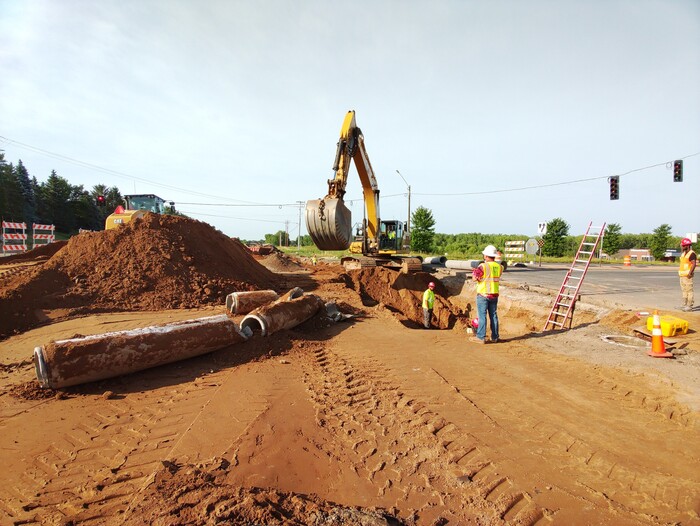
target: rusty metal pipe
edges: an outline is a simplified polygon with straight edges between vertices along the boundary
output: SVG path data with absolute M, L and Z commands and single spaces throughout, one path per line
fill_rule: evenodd
M 119 331 L 52 342 L 34 349 L 34 361 L 37 377 L 41 386 L 45 388 L 60 388 L 110 378 L 185 359 L 217 350 L 246 340 L 246 336 L 226 314 L 131 330 Z
M 240 325 L 242 330 L 256 332 L 266 336 L 283 329 L 288 329 L 299 325 L 313 316 L 324 306 L 324 302 L 316 295 L 305 295 L 288 301 L 279 301 L 256 309 L 242 319 Z
M 248 291 L 234 292 L 226 296 L 226 307 L 227 311 L 233 314 L 246 314 L 259 307 L 279 299 L 279 295 L 274 290 L 261 290 L 257 291 Z

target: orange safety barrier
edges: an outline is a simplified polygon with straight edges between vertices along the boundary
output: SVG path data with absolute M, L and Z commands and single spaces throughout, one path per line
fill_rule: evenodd
M 624 259 L 624 266 L 627 267 L 631 267 L 631 258 L 629 255 L 625 255 L 623 259 Z

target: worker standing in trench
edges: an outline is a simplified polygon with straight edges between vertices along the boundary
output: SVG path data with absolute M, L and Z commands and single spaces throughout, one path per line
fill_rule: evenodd
M 494 260 L 498 256 L 497 249 L 492 245 L 488 245 L 481 254 L 484 256 L 485 261 L 473 270 L 473 277 L 477 284 L 476 290 L 477 294 L 476 300 L 478 320 L 479 319 L 476 336 L 469 339 L 475 343 L 482 344 L 486 343 L 486 319 L 488 314 L 489 323 L 491 327 L 491 342 L 499 342 L 499 331 L 497 311 L 499 292 L 499 283 L 502 270 L 502 266 Z
M 422 304 L 424 319 L 424 329 L 431 329 L 431 324 L 435 297 L 434 293 L 435 283 L 431 281 L 428 286 L 423 295 L 423 300 Z

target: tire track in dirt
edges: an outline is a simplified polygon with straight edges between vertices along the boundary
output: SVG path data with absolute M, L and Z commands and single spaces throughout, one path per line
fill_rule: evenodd
M 447 520 L 459 522 L 476 518 L 493 522 L 532 525 L 547 520 L 548 512 L 535 506 L 527 494 L 519 490 L 513 482 L 469 434 L 445 418 L 428 403 L 404 393 L 376 361 L 348 362 L 328 348 L 314 349 L 316 366 L 321 368 L 323 381 L 317 374 L 307 374 L 308 388 L 317 407 L 317 419 L 319 424 L 344 443 L 349 456 L 346 460 L 356 474 L 378 486 L 378 497 L 403 512 L 414 510 L 419 524 L 432 524 Z
M 568 475 L 563 479 L 544 481 L 546 485 L 568 493 L 577 490 L 564 480 L 575 481 L 591 499 L 603 501 L 614 508 L 637 516 L 640 521 L 645 521 L 647 516 L 665 508 L 667 520 L 686 520 L 700 509 L 700 481 L 689 469 L 685 478 L 669 474 L 673 463 L 682 463 L 684 455 L 664 445 L 665 440 L 650 443 L 650 447 L 668 449 L 670 457 L 668 469 L 642 458 L 631 457 L 625 446 L 628 437 L 644 437 L 645 421 L 662 419 L 679 444 L 683 444 L 684 432 L 692 427 L 692 420 L 670 419 L 658 413 L 656 403 L 648 403 L 645 397 L 630 397 L 640 387 L 613 373 L 602 374 L 595 368 L 579 367 L 581 374 L 575 385 L 561 385 L 556 379 L 556 370 L 545 363 L 540 363 L 542 384 L 534 378 L 518 375 L 519 365 L 512 361 L 505 368 L 485 355 L 478 365 L 486 370 L 481 374 L 489 379 L 488 385 L 466 384 L 464 380 L 453 383 L 444 376 L 444 381 L 460 393 L 474 393 L 477 399 L 489 399 L 490 415 L 498 414 L 497 421 L 510 431 L 507 435 L 517 436 L 531 443 L 535 457 L 558 466 Z M 629 429 L 627 437 L 610 437 L 604 443 L 574 431 L 581 428 L 575 421 L 589 418 L 591 426 L 606 425 L 591 417 L 604 410 L 606 404 L 615 407 L 628 405 L 627 414 L 617 416 L 616 426 Z M 509 440 L 505 436 L 488 442 L 504 452 L 509 452 Z M 512 400 L 519 394 L 521 402 L 515 408 L 499 400 Z M 546 506 L 548 501 L 544 494 L 539 500 Z M 532 361 L 528 355 L 520 357 Z M 524 463 L 528 458 L 521 453 Z M 543 401 L 548 409 L 543 410 Z
M 141 488 L 149 476 L 160 467 L 182 432 L 186 430 L 205 404 L 225 372 L 221 371 L 208 376 L 205 380 L 186 383 L 174 388 L 139 393 L 137 401 L 127 396 L 120 400 L 110 400 L 97 411 L 86 415 L 69 430 L 52 437 L 51 445 L 37 452 L 24 472 L 7 477 L 7 487 L 13 489 L 0 497 L 0 510 L 14 523 L 60 524 L 68 518 L 75 524 L 104 524 L 104 517 L 114 517 L 122 513 L 133 494 Z

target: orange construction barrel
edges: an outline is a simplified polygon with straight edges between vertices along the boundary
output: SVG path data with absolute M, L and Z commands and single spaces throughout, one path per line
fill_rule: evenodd
M 625 255 L 623 259 L 624 259 L 624 266 L 627 267 L 631 267 L 631 258 L 629 255 Z

